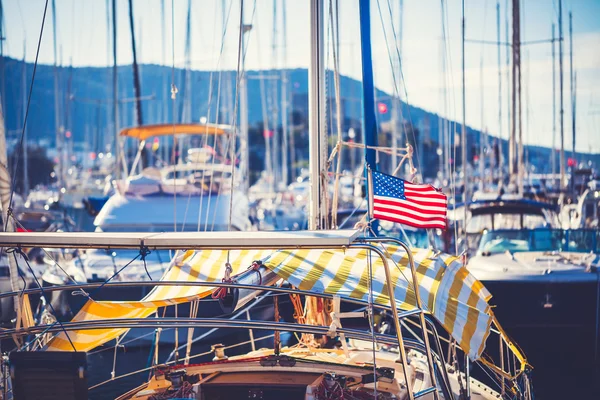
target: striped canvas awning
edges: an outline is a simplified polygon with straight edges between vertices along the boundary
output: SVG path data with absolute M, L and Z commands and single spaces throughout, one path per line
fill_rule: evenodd
M 280 277 L 300 289 L 369 301 L 370 296 L 369 284 L 370 280 L 369 270 L 373 273 L 372 293 L 374 302 L 389 305 L 388 289 L 382 260 L 375 254 L 363 249 L 297 250 L 243 250 L 231 251 L 229 256 L 234 275 L 242 272 L 250 266 L 253 260 L 261 260 Z M 435 254 L 430 250 L 414 250 L 413 254 L 419 285 L 419 291 L 423 305 L 457 341 L 472 360 L 481 357 L 492 321 L 492 313 L 487 302 L 492 295 L 462 265 L 458 258 L 443 254 Z M 209 295 L 214 287 L 163 286 L 154 288 L 142 301 L 122 302 L 97 302 L 90 300 L 75 317 L 74 321 L 94 320 L 108 318 L 135 318 L 146 317 L 154 313 L 159 307 L 192 301 Z M 174 261 L 161 280 L 200 281 L 212 282 L 221 280 L 224 276 L 227 251 L 217 250 L 206 250 L 199 252 L 181 253 Z M 396 301 L 399 308 L 406 310 L 414 309 L 416 304 L 407 254 L 402 248 L 394 246 L 384 246 L 387 251 Z M 73 331 L 68 335 L 78 351 L 87 351 L 125 333 L 125 329 Z M 49 343 L 48 350 L 68 351 L 72 348 L 64 333 L 60 333 Z
M 185 303 L 200 299 L 210 295 L 215 287 L 199 286 L 157 286 L 140 301 L 100 301 L 88 300 L 79 312 L 73 317 L 72 322 L 80 322 L 107 319 L 145 318 L 155 313 L 159 307 Z M 162 281 L 177 281 L 190 282 L 194 281 L 209 282 L 221 281 L 225 274 L 227 255 L 227 251 L 221 250 L 207 250 L 200 252 L 190 251 L 179 253 L 174 257 L 169 267 L 161 278 Z M 112 329 L 78 330 L 69 332 L 69 339 L 63 331 L 59 333 L 48 343 L 47 350 L 52 351 L 73 351 L 73 346 L 79 351 L 88 351 L 124 334 L 129 329 L 114 328 Z M 233 270 L 232 275 L 242 272 L 248 268 L 254 260 L 264 259 L 273 254 L 275 250 L 239 250 L 230 252 L 229 260 Z

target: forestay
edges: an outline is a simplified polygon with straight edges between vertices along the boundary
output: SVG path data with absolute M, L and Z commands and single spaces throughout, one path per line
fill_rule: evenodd
M 382 260 L 374 253 L 368 250 L 351 248 L 330 250 L 303 249 L 287 250 L 231 250 L 229 256 L 234 275 L 245 271 L 254 260 L 261 260 L 281 278 L 302 290 L 306 290 L 368 301 L 370 296 L 369 287 L 370 277 L 369 270 L 373 271 L 372 290 L 373 302 L 389 306 L 388 289 Z M 487 302 L 492 295 L 462 265 L 458 258 L 443 254 L 435 254 L 430 250 L 414 250 L 413 254 L 422 304 L 456 340 L 472 360 L 478 359 L 483 352 L 492 320 L 492 313 Z M 122 302 L 88 301 L 72 321 L 149 317 L 160 307 L 197 300 L 210 294 L 214 287 L 172 286 L 159 286 L 154 289 L 141 301 Z M 204 250 L 196 252 L 189 251 L 178 255 L 161 279 L 167 281 L 219 281 L 224 277 L 227 258 L 227 250 Z M 407 255 L 402 248 L 385 245 L 388 257 L 397 305 L 400 309 L 408 310 L 416 308 L 415 294 L 410 284 L 412 278 Z M 68 335 L 78 351 L 88 351 L 125 333 L 126 329 L 114 329 L 73 331 Z M 49 343 L 48 350 L 68 351 L 73 349 L 62 331 Z

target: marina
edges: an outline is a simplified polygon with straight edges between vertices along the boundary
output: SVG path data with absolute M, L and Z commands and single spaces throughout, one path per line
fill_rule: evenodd
M 600 26 L 594 17 L 600 10 L 593 1 L 451 0 L 415 2 L 399 0 L 108 0 L 104 2 L 57 0 L 0 1 L 0 399 L 31 400 L 301 399 L 305 400 L 590 399 L 600 397 L 600 133 L 594 96 L 600 86 L 600 63 L 587 55 Z

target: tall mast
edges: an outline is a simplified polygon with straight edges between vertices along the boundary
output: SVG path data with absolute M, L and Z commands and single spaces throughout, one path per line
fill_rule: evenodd
M 282 129 L 282 142 L 281 146 L 282 164 L 282 181 L 285 186 L 287 186 L 289 173 L 288 170 L 288 153 L 289 149 L 288 140 L 290 134 L 289 130 L 288 115 L 289 117 L 288 86 L 289 86 L 287 69 L 287 25 L 286 2 L 287 1 L 283 0 L 281 6 L 282 30 L 282 48 L 281 53 L 282 57 L 281 78 L 281 107 Z
M 372 147 L 377 147 L 377 130 L 375 114 L 374 88 L 372 62 L 370 14 L 370 0 L 359 0 L 360 14 L 361 55 L 363 89 L 363 115 L 364 121 L 363 136 L 365 147 L 365 159 L 370 168 L 374 170 L 378 169 L 376 162 L 376 153 Z
M 57 167 L 58 172 L 57 177 L 58 184 L 61 188 L 64 184 L 63 179 L 63 159 L 62 155 L 63 149 L 63 139 L 60 131 L 61 131 L 59 108 L 59 93 L 58 70 L 57 38 L 56 9 L 55 0 L 52 0 L 53 39 L 54 68 L 54 106 L 55 128 L 55 143 L 57 154 L 58 166 Z
M 24 145 L 22 149 L 23 153 L 23 196 L 26 197 L 28 193 L 29 189 L 28 164 L 28 149 L 27 128 L 25 124 L 25 119 L 27 103 L 27 81 L 26 83 L 27 75 L 26 52 L 26 42 L 24 39 L 23 46 L 23 57 L 22 80 L 22 104 L 23 126 L 24 131 L 23 133 L 24 137 L 23 139 Z
M 553 22 L 552 27 L 552 43 L 551 41 L 552 49 L 552 141 L 551 164 L 551 171 L 553 175 L 556 174 L 556 153 L 555 155 L 556 147 L 556 56 L 555 51 L 556 47 L 555 42 L 556 41 L 555 34 L 555 25 Z M 554 183 L 554 177 L 553 180 Z
M 134 95 L 136 97 L 135 102 L 136 106 L 135 109 L 136 121 L 138 126 L 143 125 L 143 120 L 141 102 L 141 87 L 139 75 L 139 70 L 137 60 L 137 54 L 135 34 L 133 12 L 133 4 L 132 0 L 129 0 L 129 18 L 131 35 L 133 62 Z
M 398 96 L 392 98 L 392 142 L 391 171 L 395 170 L 398 164 L 398 160 L 397 151 L 399 143 L 401 140 L 402 113 L 401 106 L 400 93 L 398 89 Z M 399 0 L 397 9 L 398 13 L 396 16 L 398 23 L 397 35 L 395 44 L 398 49 L 399 57 L 393 57 L 393 63 L 395 71 L 400 71 L 402 67 L 401 62 L 402 53 L 403 15 L 403 0 Z
M 572 159 L 576 160 L 576 97 L 575 90 L 576 92 L 575 78 L 573 64 L 573 42 L 572 19 L 572 13 L 570 10 L 569 15 L 569 39 L 570 61 L 570 82 L 571 104 L 572 128 Z M 573 178 L 571 181 L 574 183 Z
M 517 163 L 518 165 L 517 169 L 518 175 L 518 193 L 522 195 L 523 193 L 524 163 L 522 119 L 522 81 L 521 58 L 521 45 L 520 22 L 521 11 L 520 10 L 520 0 L 515 0 L 516 7 L 515 14 L 517 18 L 516 29 L 516 40 L 513 44 L 513 50 L 515 54 L 513 62 L 516 62 L 518 74 L 517 81 L 518 94 L 517 92 L 518 112 L 518 132 L 517 151 L 518 159 Z
M 163 94 L 168 87 L 168 82 L 166 64 L 166 23 L 165 0 L 160 0 L 161 12 L 161 72 L 162 84 L 161 86 Z M 163 100 L 162 96 L 159 97 L 162 108 L 161 112 L 162 116 L 161 122 L 165 124 L 168 120 L 168 116 L 169 102 Z M 169 139 L 166 135 L 162 140 L 162 159 L 167 162 L 169 158 L 169 153 L 168 149 L 169 145 Z
M 192 122 L 191 109 L 192 111 L 192 100 L 191 77 L 191 10 L 192 4 L 191 0 L 188 0 L 188 5 L 186 23 L 185 52 L 185 87 L 184 94 L 183 115 L 182 122 Z M 181 152 L 179 157 L 182 157 Z
M 484 107 L 484 92 L 483 85 L 484 87 L 483 70 L 483 51 L 480 58 L 480 123 L 481 127 L 479 141 L 479 158 L 478 162 L 479 178 L 479 190 L 483 191 L 484 187 L 485 158 L 485 135 Z
M 117 180 L 121 175 L 121 167 L 123 171 L 127 171 L 127 167 L 124 154 L 122 154 L 121 141 L 119 134 L 119 112 L 118 89 L 118 79 L 117 56 L 117 13 L 116 0 L 112 0 L 112 33 L 113 67 L 112 71 L 113 85 L 113 120 L 115 136 L 115 171 Z M 122 163 L 122 167 L 118 166 Z
M 280 136 L 278 126 L 279 119 L 278 100 L 278 83 L 277 79 L 268 79 L 267 84 L 269 89 L 268 100 L 270 114 L 272 118 L 272 134 L 271 141 L 272 147 L 271 157 L 273 165 L 272 169 L 273 173 L 273 178 L 276 183 L 275 190 L 278 191 L 281 180 L 281 173 L 282 165 L 280 157 Z M 271 47 L 271 64 L 274 70 L 278 67 L 278 41 L 277 26 L 278 12 L 277 1 L 273 1 Z
M 372 63 L 371 36 L 370 13 L 370 0 L 359 0 L 361 57 L 363 88 L 362 102 L 363 110 L 363 139 L 365 147 L 365 159 L 367 166 L 373 170 L 378 170 L 375 148 L 378 144 L 377 135 L 377 127 L 375 115 L 374 83 Z M 373 220 L 371 226 L 373 231 L 376 232 L 378 227 L 377 220 Z M 369 189 L 367 186 L 365 191 L 368 197 Z M 364 184 L 368 185 L 368 178 Z
M 442 119 L 443 129 L 440 135 L 444 139 L 439 141 L 443 143 L 442 149 L 443 161 L 443 178 L 450 179 L 452 172 L 450 165 L 450 157 L 452 140 L 450 138 L 450 125 L 447 118 L 448 114 L 448 103 L 447 88 L 448 84 L 447 77 L 447 43 L 445 17 L 446 14 L 445 9 L 445 0 L 440 0 L 441 6 L 442 47 L 442 96 L 444 115 Z
M 561 143 L 560 154 L 560 188 L 563 188 L 565 184 L 565 165 L 564 142 L 564 116 L 563 93 L 563 36 L 562 13 L 562 0 L 558 0 L 559 8 L 558 24 L 559 28 L 559 101 L 560 134 Z
M 512 120 L 509 152 L 510 156 L 510 163 L 509 168 L 511 182 L 517 185 L 519 192 L 521 192 L 521 174 L 522 152 L 519 144 L 522 140 L 521 129 L 521 100 L 520 102 L 521 86 L 520 51 L 520 0 L 513 0 L 512 5 L 512 19 L 513 23 L 512 36 Z
M 327 187 L 323 187 L 321 179 L 321 171 L 325 167 L 327 158 L 327 144 L 325 134 L 325 108 L 326 104 L 325 93 L 325 75 L 323 43 L 325 42 L 324 31 L 324 9 L 322 0 L 311 0 L 310 5 L 310 57 L 309 80 L 309 157 L 310 181 L 309 230 L 324 229 L 327 217 L 324 211 L 326 205 L 322 198 Z
M 5 41 L 4 33 L 5 35 L 3 23 L 4 19 L 4 12 L 2 0 L 0 0 L 0 106 L 5 110 L 5 82 L 4 59 L 4 39 Z
M 469 199 L 467 157 L 467 144 L 466 121 L 466 93 L 465 62 L 465 6 L 464 4 L 465 0 L 462 0 L 462 36 L 461 40 L 462 48 L 462 116 L 461 139 L 461 147 L 463 179 L 464 190 L 463 193 L 463 202 L 466 204 Z M 467 207 L 464 207 L 464 222 L 466 225 L 466 217 Z
M 503 135 L 502 122 L 502 88 L 501 53 L 501 46 L 500 42 L 501 38 L 500 13 L 500 4 L 498 0 L 496 5 L 497 29 L 497 51 L 498 73 L 498 138 L 499 136 L 498 145 L 498 159 L 494 161 L 499 168 L 499 181 L 503 182 L 503 150 L 502 139 Z
M 243 190 L 245 193 L 248 189 L 249 181 L 249 146 L 248 123 L 248 104 L 247 81 L 248 83 L 247 73 L 245 67 L 245 55 L 246 53 L 244 35 L 252 29 L 252 25 L 247 25 L 243 23 L 243 15 L 242 17 L 242 26 L 243 32 L 241 46 L 242 59 L 241 60 L 241 74 L 239 87 L 240 91 L 240 116 L 240 135 L 241 133 L 240 150 L 241 154 L 240 161 L 240 171 L 243 178 Z
M 511 61 L 511 46 L 506 45 L 505 52 L 505 62 L 506 78 L 507 94 L 506 98 L 507 104 L 506 112 L 507 116 L 507 130 L 508 134 L 509 154 L 508 168 L 509 172 L 509 180 L 510 182 L 511 173 L 510 175 L 512 161 L 511 156 L 511 150 L 512 124 L 512 118 L 513 116 L 511 108 L 511 81 L 510 77 L 511 71 L 510 65 Z M 508 4 L 510 0 L 506 0 L 505 15 L 505 41 L 507 44 L 510 43 L 509 34 L 509 4 Z

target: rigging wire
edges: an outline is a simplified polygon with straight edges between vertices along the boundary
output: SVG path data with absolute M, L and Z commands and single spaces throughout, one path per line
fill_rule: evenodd
M 127 373 L 105 381 L 99 383 L 88 388 L 88 391 L 104 385 L 118 379 L 120 379 L 140 373 L 152 370 L 154 366 L 138 370 Z M 228 346 L 226 346 L 222 349 L 227 350 L 232 348 L 244 346 L 251 343 L 253 341 L 255 342 L 273 337 L 275 335 L 271 334 L 243 342 L 238 343 Z M 200 357 L 209 355 L 213 353 L 213 350 L 205 352 L 196 354 L 190 357 L 192 359 Z M 177 360 L 175 360 L 164 363 L 167 365 L 175 364 Z
M 48 258 L 53 262 L 55 266 L 59 268 L 70 281 L 75 284 L 79 284 L 72 276 L 67 273 L 64 269 L 58 262 L 51 253 L 48 252 L 45 248 L 41 248 L 41 249 Z M 26 229 L 20 222 L 13 213 L 11 217 L 17 226 L 18 227 L 24 230 L 26 230 Z M 82 289 L 80 289 L 81 293 L 89 298 L 89 295 Z
M 27 102 L 24 120 L 19 143 L 13 163 L 13 169 L 12 167 L 13 174 L 11 187 L 11 191 L 9 199 L 8 208 L 6 211 L 6 221 L 4 221 L 4 231 L 8 230 L 9 216 L 12 215 L 12 205 L 14 194 L 16 187 L 16 178 L 18 174 L 18 164 L 21 154 L 23 151 L 23 145 L 27 121 L 28 118 L 32 95 L 35 79 L 38 61 L 41 44 L 45 23 L 48 5 L 49 0 L 46 0 L 42 20 L 34 64 Z
M 396 52 L 396 55 L 399 61 L 399 72 L 401 81 L 407 106 L 407 113 L 411 127 L 410 132 L 413 138 L 415 155 L 416 155 L 418 171 L 421 173 L 421 167 L 419 159 L 418 146 L 414 130 L 415 128 L 410 110 L 410 104 L 403 71 L 400 51 L 398 47 L 398 40 L 393 21 L 393 14 L 390 2 L 390 0 L 387 0 L 388 11 L 391 20 L 391 27 L 394 39 L 394 48 Z M 394 65 L 390 51 L 390 47 L 386 30 L 384 25 L 383 14 L 381 9 L 380 0 L 377 0 L 377 6 L 387 51 L 393 78 L 395 95 L 399 98 L 399 86 L 394 69 Z
M 40 290 L 41 297 L 45 299 L 45 293 L 43 287 L 39 282 L 27 258 L 26 254 L 22 251 L 20 247 L 14 249 L 12 251 L 15 262 L 18 266 L 18 261 L 16 253 L 19 253 L 25 262 L 36 284 Z M 60 320 L 56 320 L 62 329 L 66 336 L 68 341 L 75 352 L 78 351 L 77 350 L 72 341 L 70 337 L 68 332 Z M 56 312 L 53 306 L 51 301 L 46 303 L 49 307 L 54 315 L 56 315 Z
M 217 84 L 217 96 L 215 118 L 216 123 L 218 125 L 221 118 L 220 111 L 222 78 L 223 74 L 222 70 L 220 68 L 221 54 L 219 58 L 219 68 Z M 230 4 L 224 23 L 223 30 L 223 34 L 221 40 L 221 53 L 224 53 L 225 40 L 232 8 L 233 6 L 233 0 Z M 205 217 L 205 232 L 208 228 L 209 215 L 210 207 L 210 201 L 212 197 L 212 188 L 214 184 L 214 174 L 211 174 L 209 181 L 208 206 Z M 221 197 L 223 186 L 221 180 L 217 192 L 217 199 Z M 213 148 L 216 152 L 218 142 L 217 141 L 217 135 L 213 135 Z M 217 212 L 214 212 L 210 230 L 213 231 Z M 216 161 L 214 156 L 211 161 L 211 168 L 214 169 L 215 161 Z M 226 155 L 228 150 L 226 150 L 221 153 Z
M 176 122 L 175 123 L 176 113 L 176 100 L 177 88 L 175 84 L 175 33 L 174 0 L 171 0 L 171 44 L 172 48 L 171 87 L 172 113 L 171 117 L 172 121 L 173 146 L 171 159 L 172 159 L 174 165 L 173 184 L 174 193 L 173 198 L 174 210 L 173 221 L 174 227 L 173 231 L 177 232 L 177 190 L 176 186 L 177 180 L 177 167 L 176 150 L 177 140 L 175 136 Z
M 456 131 L 456 95 L 453 84 L 450 85 L 451 95 L 451 105 L 453 118 L 450 124 L 452 133 L 450 136 L 447 144 L 448 148 L 448 153 L 452 147 L 453 156 L 452 157 L 453 161 L 450 168 L 451 194 L 454 206 L 454 210 L 456 210 L 456 147 L 455 143 Z M 442 37 L 444 45 L 444 54 L 445 56 L 443 61 L 447 64 L 446 81 L 447 83 L 449 73 L 450 82 L 454 82 L 454 77 L 452 65 L 451 53 L 448 47 L 448 11 L 444 4 L 445 0 L 441 0 L 442 26 Z M 454 226 L 454 237 L 458 239 L 458 225 L 455 221 Z M 455 238 L 455 254 L 458 254 L 458 243 Z
M 232 114 L 232 121 L 230 125 L 231 128 L 229 138 L 225 145 L 223 152 L 225 161 L 228 152 L 231 164 L 231 180 L 229 190 L 229 205 L 228 228 L 230 232 L 232 225 L 233 194 L 234 192 L 235 180 L 235 172 L 236 152 L 235 152 L 237 133 L 237 118 L 239 98 L 239 90 L 241 78 L 241 70 L 243 35 L 243 9 L 244 11 L 243 0 L 240 1 L 240 16 L 238 42 L 236 77 L 235 95 L 234 104 L 234 110 Z M 222 179 L 218 189 L 218 197 L 222 195 L 224 188 L 224 180 Z M 211 230 L 214 230 L 217 214 L 216 211 L 213 215 Z M 214 174 L 210 176 L 212 180 Z
M 236 162 L 235 151 L 237 134 L 236 133 L 237 120 L 239 89 L 241 78 L 241 70 L 243 38 L 244 30 L 243 24 L 244 6 L 244 0 L 240 0 L 240 16 L 239 27 L 238 46 L 236 80 L 234 107 L 232 119 L 233 119 L 232 123 L 233 129 L 231 129 L 230 148 L 231 176 L 231 183 L 229 203 L 228 232 L 232 227 L 233 196 L 233 192 L 235 179 L 235 166 Z M 228 263 L 229 261 L 229 251 L 228 253 Z
M 212 69 L 209 75 L 209 83 L 207 111 L 207 121 L 210 121 L 213 100 L 214 82 L 214 72 Z M 223 53 L 224 53 L 224 42 L 229 14 L 227 14 L 226 21 L 221 36 L 221 41 L 219 53 L 219 57 L 217 59 L 217 63 L 216 68 L 219 69 Z M 200 231 L 202 212 L 202 208 L 204 200 L 204 196 L 200 195 L 198 210 L 197 231 Z M 204 136 L 202 146 L 205 150 L 208 146 L 208 127 L 205 135 Z M 206 176 L 206 169 L 203 169 L 201 180 L 203 184 Z M 213 50 L 216 44 L 216 35 L 213 35 Z M 220 84 L 221 75 L 219 70 L 218 84 Z M 214 19 L 216 22 L 217 10 L 215 6 L 215 14 Z M 214 160 L 211 160 L 211 166 L 214 166 Z M 208 214 L 210 206 L 209 202 L 207 212 L 205 213 Z M 217 102 L 217 114 L 219 106 Z M 212 183 L 208 188 L 210 190 Z M 205 223 L 205 231 L 207 223 Z M 209 198 L 210 200 L 210 193 Z

